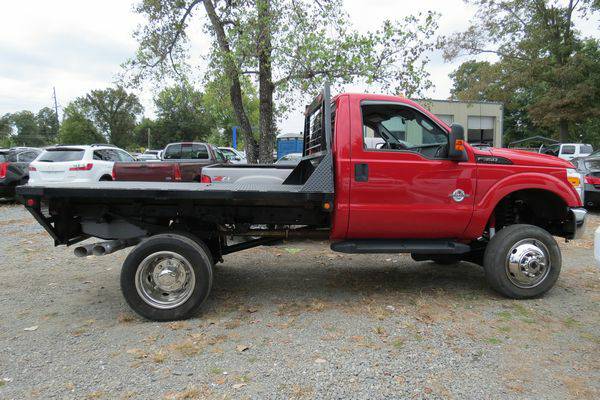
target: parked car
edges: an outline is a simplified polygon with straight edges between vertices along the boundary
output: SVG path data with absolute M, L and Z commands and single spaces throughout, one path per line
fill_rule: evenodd
M 472 148 L 465 140 L 464 129 L 459 125 L 448 126 L 420 105 L 403 97 L 368 94 L 341 94 L 332 99 L 327 88 L 306 108 L 304 142 L 314 144 L 305 148 L 302 160 L 283 184 L 192 184 L 104 182 L 100 184 L 20 186 L 16 189 L 27 209 L 60 246 L 96 236 L 104 241 L 79 246 L 74 250 L 78 256 L 102 255 L 133 246 L 121 267 L 120 286 L 125 299 L 132 309 L 147 319 L 161 321 L 183 319 L 194 315 L 210 294 L 215 264 L 223 261 L 223 256 L 284 240 L 306 239 L 329 240 L 332 251 L 355 254 L 379 254 L 410 253 L 415 261 L 431 261 L 441 265 L 467 261 L 481 265 L 491 288 L 511 299 L 538 298 L 556 286 L 561 270 L 561 249 L 555 238 L 576 239 L 583 235 L 587 212 L 570 178 L 574 165 L 557 157 L 498 148 Z M 364 135 L 367 128 L 386 133 L 384 147 L 365 148 Z M 390 121 L 400 121 L 403 129 L 389 130 Z M 210 152 L 208 146 L 197 152 Z
M 140 161 L 160 161 L 160 154 L 161 150 L 147 150 L 143 153 L 141 154 L 136 158 Z
M 12 199 L 15 194 L 15 187 L 27 183 L 29 179 L 29 172 L 28 168 L 30 163 L 41 153 L 41 149 L 24 147 L 18 147 L 11 149 L 0 149 L 0 198 L 5 198 Z
M 569 161 L 575 158 L 588 156 L 593 152 L 593 148 L 590 144 L 572 143 L 564 143 L 560 144 L 556 144 L 541 148 L 540 153 L 544 154 L 553 155 L 558 157 Z
M 600 207 L 600 153 L 599 155 L 575 159 L 571 161 L 576 168 L 578 172 L 580 172 L 582 176 L 582 182 L 584 193 L 584 204 L 590 207 Z
M 127 152 L 115 146 L 107 145 L 66 145 L 46 148 L 29 167 L 30 179 L 30 184 L 42 184 L 48 182 L 88 182 L 111 181 L 114 162 L 135 162 L 135 158 Z
M 301 160 L 302 158 L 302 153 L 291 153 L 286 155 L 285 155 L 279 159 L 275 162 L 275 165 L 290 165 L 294 166 L 298 164 Z
M 112 174 L 114 180 L 121 181 L 142 181 L 165 182 L 176 182 L 174 181 L 187 182 L 200 181 L 203 167 L 221 163 L 227 163 L 227 159 L 219 149 L 212 145 L 204 143 L 190 142 L 173 143 L 166 146 L 162 153 L 163 155 L 161 162 L 155 163 L 149 162 L 141 163 L 123 162 L 115 163 Z
M 234 164 L 247 164 L 247 159 L 244 153 L 243 153 L 232 147 L 220 147 L 218 148 L 229 161 Z

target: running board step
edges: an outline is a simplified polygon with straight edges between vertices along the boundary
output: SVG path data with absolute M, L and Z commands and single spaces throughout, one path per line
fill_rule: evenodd
M 349 240 L 331 244 L 331 249 L 337 252 L 353 254 L 389 254 L 402 253 L 425 254 L 464 254 L 470 252 L 471 249 L 469 245 L 448 240 L 427 240 L 411 239 L 397 240 L 391 239 L 387 240 L 369 239 L 362 239 L 358 240 Z

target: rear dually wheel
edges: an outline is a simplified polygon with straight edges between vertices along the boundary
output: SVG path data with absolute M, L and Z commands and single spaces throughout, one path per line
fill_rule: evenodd
M 165 321 L 184 319 L 189 317 L 198 310 L 209 294 L 212 284 L 213 270 L 212 259 L 209 251 L 203 243 L 182 235 L 174 234 L 161 234 L 149 238 L 141 243 L 129 254 L 124 263 L 121 275 L 121 288 L 126 301 L 135 312 L 150 320 Z

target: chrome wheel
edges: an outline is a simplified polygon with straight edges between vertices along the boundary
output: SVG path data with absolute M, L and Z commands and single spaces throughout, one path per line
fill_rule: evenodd
M 136 272 L 135 281 L 136 289 L 140 297 L 148 304 L 153 307 L 160 309 L 170 309 L 178 307 L 187 301 L 191 296 L 195 287 L 195 276 L 194 271 L 189 261 L 184 257 L 176 253 L 167 251 L 161 251 L 150 255 L 141 262 Z
M 542 283 L 549 273 L 551 268 L 549 253 L 547 248 L 541 241 L 534 239 L 523 239 L 513 245 L 507 255 L 506 262 L 506 273 L 509 280 L 515 285 L 521 288 L 532 288 L 537 286 Z

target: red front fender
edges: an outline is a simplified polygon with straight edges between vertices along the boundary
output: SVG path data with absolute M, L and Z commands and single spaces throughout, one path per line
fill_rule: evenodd
M 516 191 L 531 189 L 544 190 L 553 193 L 563 200 L 568 207 L 581 207 L 582 203 L 576 191 L 566 180 L 566 174 L 564 181 L 552 175 L 543 173 L 530 172 L 528 173 L 520 173 L 506 177 L 495 184 L 482 196 L 475 202 L 473 216 L 469 225 L 465 231 L 465 238 L 470 239 L 474 239 L 481 236 L 495 208 L 500 201 L 508 195 Z

